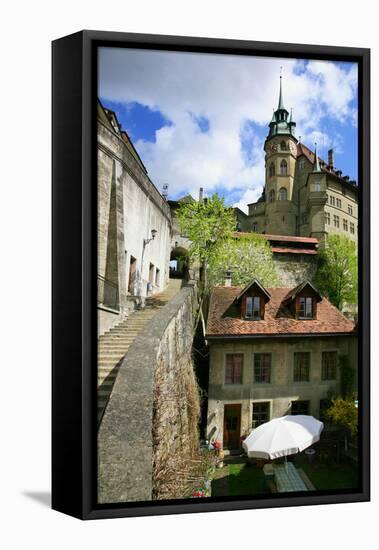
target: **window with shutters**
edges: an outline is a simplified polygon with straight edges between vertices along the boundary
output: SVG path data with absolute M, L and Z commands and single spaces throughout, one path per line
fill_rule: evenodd
M 257 383 L 270 383 L 271 379 L 271 353 L 255 353 L 254 356 L 254 381 Z
M 294 382 L 309 382 L 310 368 L 310 352 L 294 352 Z
M 226 354 L 225 375 L 225 384 L 242 384 L 243 355 L 244 354 Z
M 322 380 L 336 380 L 337 376 L 337 366 L 338 356 L 337 351 L 323 351 L 322 354 Z

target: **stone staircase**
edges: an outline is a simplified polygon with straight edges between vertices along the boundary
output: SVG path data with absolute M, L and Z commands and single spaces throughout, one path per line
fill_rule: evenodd
M 134 340 L 142 331 L 144 327 L 157 313 L 164 306 L 177 294 L 181 287 L 183 281 L 180 279 L 170 279 L 167 288 L 162 293 L 156 294 L 146 299 L 145 307 L 131 313 L 126 319 L 99 338 L 98 343 L 98 359 L 97 363 L 98 381 L 97 406 L 98 426 L 100 423 L 103 415 L 109 398 L 120 366 L 123 358 Z

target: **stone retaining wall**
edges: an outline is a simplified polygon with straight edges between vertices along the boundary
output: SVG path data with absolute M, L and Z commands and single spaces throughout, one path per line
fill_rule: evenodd
M 192 415 L 180 400 L 171 400 L 166 397 L 174 388 L 189 389 L 195 393 L 190 398 L 194 403 L 198 398 L 197 387 L 191 362 L 193 316 L 196 306 L 196 293 L 194 284 L 188 284 L 146 325 L 143 334 L 139 335 L 130 347 L 119 370 L 98 434 L 98 503 L 109 503 L 153 500 L 153 464 L 164 459 L 165 455 L 171 449 L 190 447 L 192 443 L 188 435 L 189 421 L 193 421 Z

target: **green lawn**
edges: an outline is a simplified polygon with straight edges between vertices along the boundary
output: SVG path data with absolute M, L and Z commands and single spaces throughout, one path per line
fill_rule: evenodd
M 356 488 L 359 482 L 358 473 L 358 468 L 348 464 L 333 464 L 317 463 L 317 462 L 310 464 L 301 456 L 296 458 L 295 464 L 297 468 L 302 468 L 314 486 L 319 490 L 350 489 Z
M 229 496 L 265 494 L 269 492 L 266 486 L 262 469 L 242 463 L 233 463 L 225 465 L 222 469 L 216 470 L 212 484 L 212 496 Z M 358 473 L 357 468 L 347 464 L 325 464 L 315 463 L 309 464 L 302 456 L 298 456 L 295 463 L 297 468 L 302 468 L 316 489 L 320 490 L 349 489 L 357 487 L 358 483 Z
M 257 494 L 263 494 L 268 492 L 265 483 L 264 475 L 262 470 L 250 465 L 242 464 L 230 464 L 225 466 L 221 469 L 217 469 L 212 484 L 212 496 L 233 496 Z

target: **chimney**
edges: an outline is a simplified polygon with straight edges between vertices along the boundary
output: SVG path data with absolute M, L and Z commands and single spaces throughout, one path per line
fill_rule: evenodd
M 224 286 L 227 287 L 231 287 L 232 285 L 232 271 L 229 269 L 225 271 L 225 279 Z
M 334 168 L 334 150 L 332 149 L 331 148 L 328 152 L 328 164 L 333 171 Z
M 203 189 L 204 188 L 200 187 L 199 192 L 199 202 L 203 202 Z

